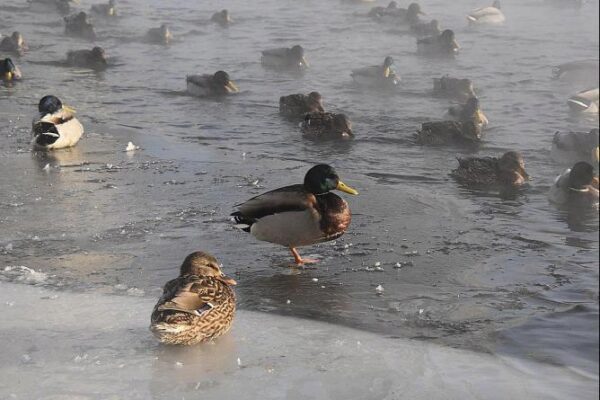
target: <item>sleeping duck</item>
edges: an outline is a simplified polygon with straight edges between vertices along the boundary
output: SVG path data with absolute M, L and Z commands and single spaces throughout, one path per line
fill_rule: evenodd
M 302 70 L 308 68 L 309 65 L 304 55 L 304 51 L 303 47 L 299 45 L 296 45 L 291 48 L 279 48 L 262 51 L 262 55 L 261 62 L 263 66 L 276 69 Z
M 66 61 L 67 65 L 74 67 L 94 69 L 95 70 L 102 70 L 108 67 L 104 49 L 100 47 L 96 46 L 90 50 L 79 50 L 71 51 L 67 52 L 67 59 Z
M 568 99 L 567 103 L 570 109 L 574 113 L 597 114 L 599 113 L 599 88 L 596 88 L 585 90 L 576 94 Z
M 468 121 L 472 121 L 481 128 L 483 128 L 487 126 L 489 122 L 487 118 L 481 110 L 479 101 L 477 97 L 471 97 L 467 102 L 467 103 L 450 107 L 447 113 L 452 119 L 463 122 Z
M 150 330 L 162 343 L 177 345 L 192 345 L 210 341 L 228 332 L 232 324 L 236 307 L 235 296 L 231 286 L 236 285 L 236 281 L 224 275 L 218 262 L 213 256 L 205 252 L 197 251 L 187 256 L 180 268 L 179 276 L 165 284 L 162 295 L 152 312 Z
M 22 34 L 17 31 L 14 31 L 11 36 L 2 37 L 2 39 L 0 42 L 0 51 L 11 53 L 17 55 L 21 55 L 28 49 L 23 38 Z
M 172 41 L 173 37 L 171 33 L 167 24 L 163 24 L 157 28 L 150 28 L 147 32 L 145 38 L 148 43 L 167 45 Z
M 233 81 L 231 81 L 229 75 L 224 71 L 218 71 L 212 75 L 207 74 L 199 75 L 190 75 L 186 76 L 187 92 L 193 96 L 204 97 L 223 96 L 225 95 L 239 92 L 239 90 Z
M 455 99 L 462 102 L 466 102 L 469 98 L 476 97 L 473 84 L 470 79 L 465 79 L 455 78 L 447 76 L 443 76 L 442 78 L 433 78 L 433 90 L 434 94 Z
M 279 104 L 279 113 L 290 118 L 299 118 L 304 116 L 308 113 L 323 113 L 324 111 L 322 97 L 320 93 L 314 91 L 307 95 L 301 94 L 294 94 L 280 97 Z
M 352 125 L 349 119 L 345 114 L 341 114 L 325 112 L 317 112 L 306 114 L 303 121 L 300 125 L 305 137 L 318 140 L 350 139 L 354 137 L 352 130 Z
M 233 21 L 227 9 L 224 9 L 219 12 L 214 13 L 211 18 L 211 21 L 218 24 L 223 27 L 226 27 L 233 23 Z
M 481 141 L 482 135 L 481 127 L 472 121 L 463 122 L 455 121 L 436 121 L 432 122 L 427 122 L 422 124 L 421 130 L 417 132 L 416 139 L 417 143 L 424 145 L 440 145 L 459 144 L 468 145 L 476 144 Z
M 553 138 L 551 154 L 552 159 L 559 163 L 573 164 L 578 161 L 584 161 L 597 166 L 600 160 L 599 143 L 599 131 L 596 127 L 588 132 L 568 132 L 564 133 L 556 132 Z
M 64 17 L 65 25 L 65 34 L 72 36 L 81 37 L 90 40 L 95 40 L 96 36 L 93 25 L 88 21 L 88 16 L 84 11 L 75 14 Z
M 410 29 L 412 33 L 418 37 L 437 36 L 441 34 L 441 30 L 439 21 L 435 19 L 428 22 L 419 22 L 411 24 Z
M 32 144 L 35 150 L 50 150 L 71 147 L 77 144 L 84 131 L 83 127 L 79 121 L 74 116 L 74 110 L 62 104 L 62 103 L 55 95 L 43 96 L 38 105 L 39 116 L 34 119 L 32 128 L 33 138 Z
M 418 54 L 439 57 L 451 57 L 457 54 L 460 48 L 455 38 L 454 32 L 449 29 L 445 29 L 441 34 L 420 39 L 417 39 L 417 50 Z
M 330 165 L 322 164 L 313 167 L 306 173 L 303 184 L 299 184 L 288 186 L 271 191 L 255 197 L 237 206 L 238 210 L 232 214 L 237 223 L 247 225 L 243 230 L 250 233 L 258 239 L 288 247 L 294 257 L 296 264 L 301 265 L 307 263 L 316 262 L 316 260 L 304 259 L 297 252 L 296 247 L 310 245 L 333 240 L 342 236 L 350 224 L 351 218 L 350 210 L 346 201 L 330 191 L 337 190 L 357 196 L 357 191 L 349 187 L 340 180 L 336 172 Z
M 570 82 L 578 83 L 582 83 L 589 86 L 598 86 L 600 71 L 600 64 L 598 60 L 577 60 L 579 61 L 568 62 L 557 66 L 553 68 L 553 74 L 554 78 Z
M 383 65 L 371 66 L 353 70 L 351 75 L 355 83 L 360 86 L 373 87 L 395 87 L 398 83 L 399 79 L 391 67 L 394 62 L 392 57 L 387 56 L 384 60 Z
M 492 6 L 484 7 L 476 9 L 472 11 L 467 15 L 467 19 L 470 25 L 502 25 L 505 21 L 505 17 L 501 9 L 501 5 L 499 0 L 495 0 Z
M 115 0 L 109 0 L 108 3 L 96 4 L 92 5 L 90 9 L 92 13 L 105 17 L 116 17 L 117 15 L 116 8 L 116 4 Z
M 508 151 L 501 158 L 491 157 L 485 157 L 479 158 L 475 157 L 463 158 L 458 158 L 459 167 L 451 172 L 451 176 L 461 183 L 470 186 L 488 186 L 515 187 L 523 185 L 528 179 L 523 158 L 520 153 L 513 151 Z
M 14 81 L 15 80 L 20 80 L 22 77 L 21 73 L 19 69 L 13 62 L 10 58 L 5 58 L 4 60 L 0 60 L 0 79 L 5 83 Z
M 594 174 L 593 166 L 586 162 L 582 161 L 576 163 L 572 168 L 568 169 L 562 174 L 557 177 L 549 192 L 549 199 L 554 203 L 561 205 L 592 206 L 597 207 L 599 202 L 598 179 Z

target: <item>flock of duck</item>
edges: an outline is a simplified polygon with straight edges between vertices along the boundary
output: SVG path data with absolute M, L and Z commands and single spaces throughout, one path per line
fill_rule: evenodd
M 314 262 L 299 255 L 297 247 L 333 240 L 344 234 L 351 221 L 350 209 L 346 201 L 332 192 L 336 190 L 354 195 L 359 193 L 342 182 L 334 169 L 325 163 L 309 168 L 302 183 L 269 191 L 238 205 L 232 216 L 238 226 L 258 239 L 288 247 L 298 265 Z M 193 344 L 211 340 L 227 332 L 231 325 L 235 310 L 235 297 L 231 287 L 237 283 L 225 275 L 216 259 L 208 253 L 194 252 L 185 259 L 180 269 L 179 277 L 168 282 L 151 316 L 151 329 L 161 342 L 172 344 Z M 462 104 L 449 108 L 446 121 L 424 122 L 414 138 L 421 145 L 465 145 L 477 143 L 489 122 L 481 108 L 471 80 L 444 76 L 433 80 L 433 92 L 457 100 Z M 595 206 L 598 202 L 598 178 L 595 174 L 599 159 L 598 129 L 588 132 L 556 133 L 552 153 L 573 162 L 573 167 L 557 178 L 551 190 L 551 198 L 558 203 L 580 206 Z M 349 118 L 345 115 L 325 111 L 322 96 L 316 91 L 307 94 L 290 94 L 279 99 L 279 110 L 282 116 L 297 122 L 306 137 L 317 140 L 351 140 L 354 136 Z M 431 57 L 456 57 L 460 48 L 452 29 L 441 30 L 438 20 L 423 21 L 421 6 L 415 2 L 402 9 L 394 0 L 386 7 L 373 7 L 366 16 L 380 22 L 390 21 L 396 24 L 408 26 L 417 37 L 417 54 Z M 75 146 L 84 134 L 84 127 L 75 115 L 75 111 L 53 95 L 46 95 L 38 102 L 38 114 L 32 125 L 32 147 L 37 151 L 52 151 Z M 503 188 L 519 187 L 529 181 L 523 158 L 518 151 L 510 151 L 498 157 L 471 157 L 458 160 L 458 167 L 450 174 L 463 185 Z M 203 97 L 227 96 L 239 92 L 238 88 L 224 70 L 211 74 L 187 75 L 186 80 L 188 95 Z M 373 90 L 393 90 L 400 80 L 393 68 L 394 60 L 386 56 L 382 64 L 353 70 L 351 76 L 356 85 Z M 302 45 L 287 48 L 268 49 L 262 52 L 261 62 L 264 67 L 284 71 L 302 71 L 310 67 Z M 105 51 L 99 46 L 88 50 L 69 51 L 63 64 L 99 70 L 108 67 Z M 86 12 L 82 11 L 64 17 L 66 34 L 92 40 L 97 36 Z M 466 16 L 468 24 L 499 25 L 506 21 L 498 0 L 493 5 L 474 10 Z M 573 111 L 598 113 L 598 88 L 583 91 L 567 101 Z M 555 75 L 559 78 L 572 74 L 598 74 L 598 61 L 584 61 L 564 64 L 556 68 Z M 21 56 L 28 51 L 27 43 L 18 31 L 0 38 L 0 52 Z M 8 86 L 22 78 L 22 73 L 9 57 L 0 62 L 0 78 Z M 169 44 L 173 37 L 167 24 L 147 31 L 144 40 L 150 43 Z M 32 7 L 43 7 L 67 14 L 71 8 L 69 0 L 28 0 Z M 89 12 L 98 17 L 111 18 L 117 16 L 117 7 L 114 0 L 104 4 L 93 5 Z M 228 11 L 222 10 L 212 15 L 211 21 L 224 27 L 234 22 Z

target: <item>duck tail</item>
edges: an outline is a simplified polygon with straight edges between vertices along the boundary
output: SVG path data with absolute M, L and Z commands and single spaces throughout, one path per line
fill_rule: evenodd
M 231 214 L 230 214 L 233 218 L 236 223 L 236 227 L 244 231 L 249 233 L 252 225 L 255 221 L 254 220 L 243 215 L 240 211 L 237 211 Z
M 33 131 L 35 138 L 35 143 L 40 146 L 46 146 L 50 145 L 54 143 L 59 139 L 60 135 L 57 130 L 55 125 L 51 123 L 47 122 L 38 122 L 34 127 Z

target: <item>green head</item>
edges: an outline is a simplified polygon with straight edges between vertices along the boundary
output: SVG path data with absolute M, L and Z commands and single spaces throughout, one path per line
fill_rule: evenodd
M 307 191 L 313 194 L 318 195 L 325 194 L 333 190 L 339 190 L 350 194 L 357 195 L 358 193 L 356 190 L 348 186 L 342 182 L 333 167 L 326 164 L 320 164 L 311 168 L 306 174 L 304 180 L 304 186 Z

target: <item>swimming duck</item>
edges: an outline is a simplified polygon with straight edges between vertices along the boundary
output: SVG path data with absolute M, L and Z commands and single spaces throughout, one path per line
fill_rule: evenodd
M 342 182 L 333 167 L 325 164 L 320 164 L 313 167 L 306 173 L 303 184 L 291 185 L 268 192 L 255 197 L 237 206 L 238 210 L 232 214 L 236 222 L 247 225 L 244 230 L 250 233 L 258 239 L 288 247 L 298 265 L 316 261 L 301 258 L 295 247 L 310 245 L 336 239 L 343 235 L 351 222 L 351 215 L 349 207 L 346 201 L 330 191 L 337 190 L 354 195 L 359 193 Z
M 10 82 L 16 80 L 20 80 L 22 77 L 21 73 L 19 69 L 13 62 L 10 58 L 5 58 L 4 60 L 0 60 L 0 79 L 4 82 Z
M 294 94 L 280 97 L 279 104 L 279 111 L 281 114 L 290 118 L 297 118 L 305 116 L 308 113 L 320 113 L 324 112 L 322 97 L 320 93 L 314 91 L 307 95 L 301 94 Z
M 216 23 L 223 27 L 229 26 L 229 25 L 233 23 L 233 21 L 227 9 L 224 9 L 219 12 L 214 13 L 211 18 L 211 21 Z
M 173 37 L 171 33 L 167 24 L 163 24 L 158 28 L 150 28 L 147 32 L 145 38 L 147 42 L 155 44 L 161 44 L 165 45 L 170 43 L 172 41 Z
M 459 101 L 464 102 L 468 101 L 469 98 L 476 97 L 473 84 L 470 79 L 465 79 L 455 78 L 447 76 L 443 76 L 442 78 L 433 78 L 433 92 L 438 95 L 453 98 Z
M 115 0 L 109 0 L 108 3 L 96 4 L 92 5 L 90 10 L 94 13 L 104 17 L 113 17 L 117 16 L 116 8 L 116 4 Z
M 52 95 L 42 97 L 38 105 L 39 116 L 34 120 L 32 128 L 33 138 L 33 147 L 37 150 L 50 150 L 71 147 L 77 144 L 81 137 L 84 131 L 83 127 L 79 121 L 74 116 L 74 110 L 62 104 L 61 100 Z
M 205 252 L 197 251 L 187 256 L 180 268 L 179 276 L 165 284 L 163 294 L 152 311 L 150 330 L 162 343 L 177 345 L 192 345 L 210 341 L 228 332 L 232 324 L 236 307 L 234 293 L 231 286 L 236 285 L 235 280 L 224 275 L 218 262 L 213 256 Z
M 96 35 L 93 26 L 89 21 L 86 13 L 82 11 L 77 14 L 75 14 L 64 17 L 65 25 L 65 32 L 67 35 L 81 37 L 90 40 L 96 40 Z
M 599 96 L 600 92 L 598 87 L 586 90 L 580 92 L 573 96 L 568 99 L 567 103 L 571 111 L 575 113 L 580 113 L 591 114 L 593 113 L 598 114 L 599 110 Z
M 599 199 L 598 184 L 598 179 L 594 174 L 594 170 L 592 165 L 584 161 L 580 161 L 557 177 L 549 192 L 549 199 L 554 203 L 561 205 L 593 206 L 597 207 Z
M 411 25 L 421 23 L 419 16 L 426 14 L 422 10 L 420 4 L 416 3 L 410 3 L 407 9 L 399 9 L 394 13 L 396 17 L 400 19 L 403 23 Z
M 439 21 L 435 19 L 428 22 L 419 22 L 411 24 L 410 28 L 411 32 L 419 37 L 436 36 L 440 35 L 442 31 L 441 30 Z
M 479 101 L 477 97 L 470 97 L 467 103 L 450 107 L 447 113 L 453 119 L 461 122 L 472 121 L 481 128 L 483 128 L 487 126 L 489 122 L 487 118 L 481 110 Z
M 523 158 L 520 153 L 513 151 L 508 151 L 499 158 L 493 157 L 485 157 L 479 158 L 475 157 L 461 158 L 457 158 L 459 164 L 458 168 L 452 171 L 450 175 L 463 184 L 475 186 L 491 186 L 514 187 L 522 185 L 528 180 L 528 175 L 525 170 L 525 166 Z
M 101 70 L 107 68 L 107 62 L 104 49 L 100 47 L 96 46 L 90 50 L 79 50 L 71 51 L 67 52 L 67 64 L 70 66 L 84 68 L 88 68 L 96 70 Z
M 393 87 L 397 85 L 399 79 L 391 67 L 394 63 L 392 57 L 387 56 L 384 60 L 383 65 L 371 66 L 353 70 L 351 75 L 355 83 L 361 86 L 376 87 Z
M 324 140 L 339 139 L 346 139 L 353 138 L 352 125 L 349 119 L 345 114 L 341 114 L 325 112 L 316 112 L 306 114 L 304 121 L 300 124 L 305 137 Z
M 470 25 L 502 25 L 505 21 L 505 17 L 501 9 L 501 5 L 499 0 L 495 0 L 492 6 L 484 7 L 476 9 L 470 12 L 466 17 Z
M 17 31 L 14 31 L 11 36 L 7 36 L 2 38 L 0 42 L 0 51 L 11 53 L 18 55 L 22 55 L 27 49 L 27 47 L 23 38 L 22 34 Z
M 378 6 L 374 7 L 368 12 L 367 16 L 377 19 L 381 18 L 388 13 L 392 14 L 399 9 L 398 4 L 396 1 L 391 1 L 387 6 L 387 7 Z
M 441 34 L 420 39 L 417 39 L 417 52 L 422 55 L 444 57 L 453 56 L 457 54 L 460 48 L 455 38 L 454 32 L 449 29 L 445 29 Z
M 207 74 L 199 75 L 190 75 L 186 76 L 187 92 L 194 96 L 202 97 L 221 96 L 239 92 L 239 90 L 232 80 L 231 82 L 229 75 L 224 71 L 218 71 L 212 75 Z
M 571 164 L 578 161 L 585 161 L 593 165 L 597 165 L 600 160 L 599 141 L 599 131 L 596 127 L 588 132 L 568 132 L 564 133 L 556 132 L 553 138 L 551 154 L 552 159 L 560 163 L 567 163 Z
M 291 48 L 279 48 L 262 51 L 262 55 L 261 62 L 263 66 L 278 69 L 297 69 L 301 70 L 310 67 L 304 55 L 304 51 L 303 47 L 299 45 L 296 45 Z
M 553 74 L 554 78 L 566 81 L 579 83 L 580 82 L 590 86 L 598 86 L 600 71 L 600 64 L 598 60 L 579 60 L 576 61 L 564 63 L 553 68 Z
M 481 127 L 472 121 L 463 122 L 455 121 L 435 121 L 433 122 L 427 122 L 422 124 L 421 130 L 417 132 L 416 138 L 418 143 L 424 145 L 437 145 L 460 144 L 474 144 L 480 142 L 482 135 Z

